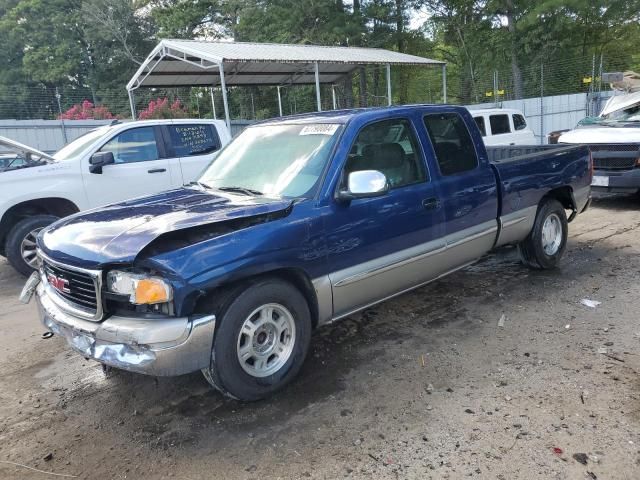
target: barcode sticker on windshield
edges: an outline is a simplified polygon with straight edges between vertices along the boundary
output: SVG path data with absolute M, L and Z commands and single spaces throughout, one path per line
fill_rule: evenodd
M 300 131 L 299 135 L 333 135 L 338 129 L 339 125 L 335 124 L 317 124 L 313 125 L 307 125 Z

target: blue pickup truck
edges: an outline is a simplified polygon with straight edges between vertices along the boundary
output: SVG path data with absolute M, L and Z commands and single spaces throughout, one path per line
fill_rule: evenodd
M 73 349 L 106 366 L 152 375 L 176 375 L 201 370 L 209 383 L 227 395 L 242 400 L 261 399 L 287 384 L 301 370 L 313 329 L 427 283 L 474 262 L 495 247 L 517 243 L 523 262 L 536 269 L 556 268 L 566 247 L 568 222 L 589 206 L 592 169 L 589 149 L 581 146 L 501 147 L 486 149 L 472 116 L 462 107 L 425 105 L 324 112 L 271 120 L 249 127 L 221 152 L 196 182 L 181 188 L 73 215 L 45 228 L 37 238 L 40 266 L 24 287 L 22 300 L 27 301 L 35 291 L 42 321 L 48 330 L 65 338 Z

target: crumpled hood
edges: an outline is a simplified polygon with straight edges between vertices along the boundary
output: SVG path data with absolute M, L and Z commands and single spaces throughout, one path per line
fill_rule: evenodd
M 614 112 L 630 108 L 636 106 L 640 103 L 640 92 L 634 92 L 629 94 L 619 95 L 615 95 L 609 98 L 609 99 L 603 108 L 599 116 L 604 116 Z
M 557 143 L 582 144 L 610 144 L 633 143 L 640 143 L 640 127 L 612 127 L 590 126 L 585 126 L 563 133 L 559 138 Z
M 165 233 L 273 213 L 285 210 L 291 206 L 292 201 L 235 195 L 218 192 L 214 194 L 198 187 L 186 187 L 113 205 L 74 215 L 61 220 L 44 230 L 38 237 L 38 245 L 47 256 L 63 263 L 88 268 L 95 268 L 108 263 L 131 263 L 142 250 L 154 240 Z

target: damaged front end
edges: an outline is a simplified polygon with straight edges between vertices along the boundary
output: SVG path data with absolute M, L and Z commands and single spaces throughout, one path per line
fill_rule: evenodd
M 178 375 L 208 368 L 216 318 L 211 314 L 193 314 L 193 305 L 204 290 L 189 283 L 189 278 L 174 268 L 185 263 L 181 252 L 188 247 L 217 244 L 224 248 L 227 257 L 208 256 L 209 266 L 233 260 L 234 250 L 228 247 L 238 244 L 235 235 L 288 216 L 292 209 L 292 201 L 234 202 L 207 194 L 188 204 L 184 202 L 185 192 L 171 194 L 182 198 L 182 209 L 168 203 L 142 202 L 132 209 L 130 204 L 112 207 L 63 221 L 44 232 L 38 240 L 41 265 L 36 295 L 42 323 L 48 330 L 65 339 L 75 351 L 104 365 L 139 373 L 162 376 Z M 91 245 L 86 241 L 78 241 L 78 236 L 91 227 L 92 231 Z M 78 247 L 95 246 L 98 241 L 102 242 L 100 248 L 90 248 L 91 257 Z M 132 210 L 144 211 L 145 215 L 131 216 Z M 145 216 L 154 209 L 158 215 Z M 185 195 L 194 200 L 190 191 Z
M 211 344 L 215 327 L 215 315 L 207 315 L 184 317 L 144 317 L 112 315 L 99 322 L 79 318 L 68 312 L 54 300 L 56 294 L 47 283 L 41 281 L 36 290 L 36 297 L 42 323 L 48 330 L 65 339 L 72 349 L 84 356 L 109 366 L 129 371 L 158 376 L 169 376 L 185 374 L 207 367 L 209 363 Z

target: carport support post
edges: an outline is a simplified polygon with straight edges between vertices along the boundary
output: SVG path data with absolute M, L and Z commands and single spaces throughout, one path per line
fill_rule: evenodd
M 320 86 L 319 73 L 319 66 L 317 60 L 315 63 L 315 82 L 316 90 L 317 110 L 318 112 L 322 111 L 321 102 Z
M 132 120 L 136 120 L 136 114 L 134 98 L 134 94 L 132 90 L 129 90 L 128 93 L 130 105 Z
M 442 65 L 442 71 L 443 91 L 443 102 L 447 104 L 447 82 L 446 67 L 446 63 Z
M 215 88 L 211 87 L 210 91 L 212 106 L 213 119 L 217 119 L 214 96 L 214 89 Z
M 277 88 L 278 105 L 279 109 L 279 114 L 282 118 L 283 114 L 282 108 L 281 91 L 281 86 L 278 85 Z
M 224 69 L 222 61 L 219 65 L 220 85 L 221 83 L 223 101 L 225 116 L 225 122 L 230 133 L 231 131 L 230 118 L 229 111 L 225 79 L 224 74 Z
M 337 108 L 337 102 L 335 90 L 335 85 L 333 85 L 331 86 L 332 90 L 332 98 L 333 110 L 336 110 Z
M 392 105 L 391 88 L 391 73 L 390 64 L 386 64 L 386 75 L 387 89 L 388 105 L 390 106 Z

